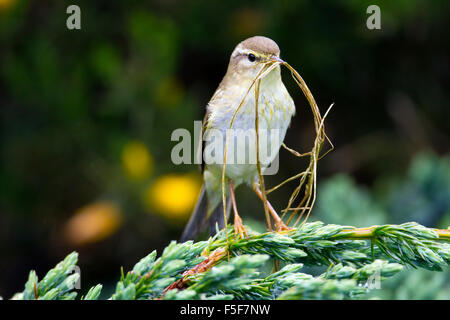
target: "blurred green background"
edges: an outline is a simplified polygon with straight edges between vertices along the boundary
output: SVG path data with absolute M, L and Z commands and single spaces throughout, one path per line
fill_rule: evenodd
M 201 183 L 201 177 L 195 165 L 173 165 L 170 159 L 171 132 L 178 127 L 193 131 L 193 121 L 202 119 L 206 105 L 224 74 L 234 45 L 249 36 L 264 35 L 274 39 L 281 47 L 281 56 L 300 72 L 314 95 L 323 113 L 333 101 L 335 106 L 327 119 L 327 132 L 337 148 L 319 163 L 319 185 L 318 202 L 310 219 L 332 223 L 361 226 L 416 221 L 427 226 L 446 228 L 450 225 L 450 41 L 450 7 L 446 1 L 405 0 L 391 1 L 207 1 L 36 1 L 0 0 L 0 101 L 1 119 L 0 210 L 0 295 L 7 298 L 22 290 L 29 270 L 34 268 L 40 276 L 72 250 L 80 252 L 82 295 L 92 284 L 103 283 L 105 297 L 119 277 L 121 265 L 126 270 L 153 249 L 162 250 L 171 239 L 178 239 L 195 202 Z M 450 299 L 450 278 L 448 272 L 410 271 L 385 282 L 374 294 L 384 298 Z M 311 148 L 314 134 L 312 116 L 306 101 L 287 71 L 283 71 L 284 82 L 296 102 L 297 112 L 286 138 L 287 145 L 302 152 Z M 240 212 L 245 220 L 256 225 L 264 220 L 262 204 L 248 189 L 240 188 L 237 195 Z M 277 176 L 268 177 L 266 183 L 271 186 L 304 169 L 305 164 L 285 151 L 280 151 L 281 170 Z M 366 8 L 377 3 L 381 6 L 381 30 L 368 30 Z M 81 30 L 68 30 L 66 9 L 72 3 L 81 7 Z M 279 210 L 285 207 L 294 183 L 271 194 L 270 199 Z

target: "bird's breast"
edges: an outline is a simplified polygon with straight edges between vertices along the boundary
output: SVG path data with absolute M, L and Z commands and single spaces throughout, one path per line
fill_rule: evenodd
M 226 175 L 237 183 L 244 182 L 252 182 L 257 174 L 256 163 L 257 147 L 256 138 L 259 142 L 259 160 L 263 167 L 268 166 L 275 158 L 283 141 L 292 116 L 295 112 L 295 104 L 280 79 L 275 82 L 261 80 L 258 102 L 258 137 L 256 137 L 255 124 L 256 105 L 255 100 L 255 93 L 252 88 L 239 109 L 238 108 L 248 89 L 248 86 L 233 86 L 216 93 L 221 99 L 215 99 L 208 107 L 208 117 L 204 135 L 205 145 L 205 151 L 210 154 L 211 149 L 215 149 L 215 161 L 206 165 L 218 165 L 222 168 L 225 146 L 227 151 L 226 162 Z

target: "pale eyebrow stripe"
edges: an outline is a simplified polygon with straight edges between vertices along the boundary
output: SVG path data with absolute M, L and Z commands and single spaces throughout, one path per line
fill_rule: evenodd
M 250 51 L 245 49 L 237 48 L 233 54 L 233 55 L 231 56 L 236 57 L 240 55 L 247 55 Z

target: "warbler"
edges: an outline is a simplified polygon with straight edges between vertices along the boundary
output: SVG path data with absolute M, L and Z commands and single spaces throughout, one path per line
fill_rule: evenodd
M 203 157 L 208 149 L 213 149 L 216 156 L 216 161 L 210 161 L 202 166 L 204 183 L 199 198 L 189 221 L 181 237 L 180 242 L 192 239 L 209 225 L 211 234 L 215 234 L 216 226 L 220 229 L 224 227 L 224 218 L 222 192 L 222 184 L 223 156 L 225 149 L 234 140 L 227 140 L 227 135 L 230 131 L 247 133 L 251 132 L 255 133 L 256 97 L 255 91 L 249 89 L 255 86 L 255 79 L 269 64 L 277 65 L 261 79 L 257 98 L 258 102 L 258 133 L 261 137 L 265 129 L 267 139 L 258 143 L 260 152 L 268 147 L 276 152 L 260 156 L 260 161 L 263 171 L 274 160 L 282 144 L 292 117 L 295 113 L 295 105 L 282 81 L 280 67 L 284 62 L 280 57 L 280 50 L 275 41 L 263 36 L 254 36 L 239 43 L 232 52 L 229 62 L 227 72 L 207 105 L 202 132 L 202 143 Z M 227 148 L 225 177 L 227 189 L 226 194 L 227 216 L 231 206 L 233 207 L 235 232 L 242 237 L 247 235 L 238 212 L 235 198 L 234 189 L 242 184 L 246 184 L 252 188 L 263 201 L 263 197 L 259 185 L 257 164 L 254 160 L 257 152 L 255 140 L 243 142 L 239 134 L 232 136 L 238 140 L 237 148 Z M 268 208 L 274 220 L 278 230 L 287 228 L 271 205 L 267 203 Z M 236 163 L 235 159 L 244 154 L 248 155 L 243 162 Z M 277 135 L 269 135 L 268 131 L 275 131 Z

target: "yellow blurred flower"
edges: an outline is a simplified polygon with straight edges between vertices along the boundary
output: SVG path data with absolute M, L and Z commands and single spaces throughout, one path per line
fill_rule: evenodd
M 141 142 L 137 141 L 132 141 L 125 145 L 122 151 L 122 164 L 124 169 L 126 173 L 131 179 L 135 179 L 137 180 L 146 178 L 149 175 L 153 168 L 153 159 L 149 151 L 145 145 Z
M 65 227 L 65 238 L 73 245 L 79 246 L 100 241 L 110 236 L 117 230 L 121 223 L 121 214 L 117 205 L 111 202 L 104 201 L 91 204 L 81 208 L 70 218 Z
M 0 0 L 0 11 L 5 11 L 7 10 L 15 4 L 16 0 Z
M 161 80 L 156 88 L 155 97 L 157 105 L 161 107 L 172 107 L 178 105 L 181 101 L 183 97 L 184 90 L 180 82 L 176 78 L 170 77 L 163 80 Z
M 168 174 L 157 179 L 144 193 L 144 203 L 149 210 L 155 209 L 158 213 L 172 221 L 172 218 L 178 221 L 182 221 L 188 218 L 196 203 L 201 187 L 201 180 L 197 174 L 186 174 L 182 175 L 178 174 Z

